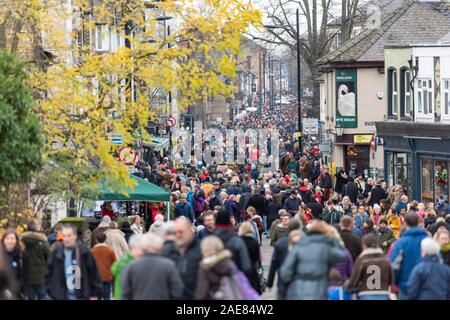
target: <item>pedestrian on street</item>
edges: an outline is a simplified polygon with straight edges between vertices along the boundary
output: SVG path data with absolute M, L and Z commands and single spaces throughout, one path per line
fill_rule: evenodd
M 258 271 L 262 267 L 260 247 L 259 241 L 255 238 L 252 225 L 248 222 L 245 222 L 240 225 L 239 230 L 239 235 L 242 239 L 246 245 L 252 267 L 250 271 L 247 273 L 249 281 L 253 288 L 260 294 L 262 293 Z
M 160 254 L 161 249 L 163 245 L 163 239 L 153 233 L 148 233 L 136 240 L 143 242 L 137 247 L 144 247 L 145 251 L 144 255 L 127 265 L 123 271 L 122 276 L 122 300 L 159 300 L 180 299 L 183 295 L 183 282 L 176 266 L 174 262 Z
M 234 271 L 232 265 L 232 254 L 229 250 L 225 249 L 222 241 L 217 237 L 213 235 L 208 235 L 201 243 L 201 250 L 203 258 L 200 263 L 196 288 L 195 297 L 196 300 L 221 300 L 236 299 L 241 298 L 239 294 L 232 296 L 227 296 L 228 292 L 221 291 L 221 284 L 225 277 L 229 282 L 233 282 Z
M 141 257 L 145 252 L 145 242 L 144 235 L 134 235 L 130 238 L 129 243 L 130 251 L 124 256 L 119 260 L 114 263 L 111 267 L 111 271 L 114 277 L 113 296 L 114 300 L 122 300 L 122 277 L 123 271 L 127 265 L 128 265 L 137 258 Z
M 46 277 L 46 287 L 49 297 L 54 300 L 87 300 L 98 299 L 102 294 L 102 284 L 95 260 L 87 247 L 77 240 L 77 231 L 75 227 L 71 225 L 62 225 L 62 244 L 55 247 L 50 254 L 48 262 L 48 269 Z
M 28 300 L 45 300 L 47 296 L 45 286 L 45 276 L 47 269 L 47 262 L 50 252 L 50 247 L 47 238 L 44 233 L 39 231 L 35 222 L 30 222 L 25 233 L 21 234 L 21 240 L 25 246 L 25 251 L 29 258 L 29 273 L 27 295 Z
M 352 218 L 348 216 L 344 216 L 341 221 L 340 235 L 346 247 L 351 254 L 354 262 L 362 251 L 362 246 L 361 239 L 352 232 L 352 227 L 353 229 L 354 222 Z
M 431 238 L 424 238 L 421 242 L 421 250 L 422 260 L 413 269 L 407 283 L 407 298 L 410 300 L 450 300 L 450 267 L 442 262 L 439 256 L 440 246 L 438 242 Z
M 288 235 L 288 225 L 291 218 L 290 214 L 284 210 L 280 210 L 280 216 L 281 222 L 274 226 L 272 233 L 271 231 L 271 239 L 270 244 L 271 246 L 275 246 L 277 241 L 282 238 Z
M 378 240 L 376 236 L 370 233 L 364 236 L 362 240 L 364 249 L 358 258 L 356 259 L 352 275 L 345 285 L 346 290 L 357 289 L 359 300 L 389 300 L 390 294 L 390 288 L 394 281 L 394 276 L 392 267 L 389 260 L 385 256 L 382 249 L 378 245 Z M 377 285 L 373 285 L 373 270 L 376 266 L 376 274 L 378 277 L 376 280 Z
M 156 215 L 154 223 L 150 226 L 149 232 L 156 234 L 161 237 L 164 237 L 166 230 L 167 226 L 165 222 L 164 221 L 164 216 L 161 214 L 157 214 L 159 215 Z
M 136 215 L 131 217 L 132 220 L 131 229 L 134 233 L 138 235 L 143 234 L 144 230 L 143 226 L 142 225 L 142 220 L 140 216 L 138 215 Z
M 294 189 L 293 188 L 290 192 L 290 195 L 286 200 L 283 207 L 287 212 L 293 216 L 297 213 L 301 205 L 301 201 L 298 197 L 298 194 L 296 190 Z
M 1 241 L 2 251 L 5 256 L 4 258 L 8 264 L 14 278 L 13 282 L 18 286 L 13 294 L 15 296 L 22 300 L 26 300 L 29 280 L 29 256 L 25 249 L 24 244 L 20 242 L 18 235 L 15 230 L 7 230 L 3 235 Z
M 175 219 L 179 217 L 183 216 L 187 218 L 193 223 L 195 220 L 195 215 L 193 209 L 191 205 L 187 200 L 187 195 L 186 193 L 182 193 L 180 197 L 180 200 L 176 203 L 175 207 L 174 216 Z
M 429 236 L 428 235 L 425 230 L 418 228 L 419 218 L 415 212 L 408 212 L 405 218 L 405 232 L 396 243 L 389 258 L 393 266 L 395 274 L 395 283 L 400 288 L 399 297 L 400 300 L 404 300 L 408 298 L 408 284 L 409 278 L 414 267 L 420 263 L 421 257 L 421 241 Z
M 117 259 L 121 259 L 129 250 L 129 247 L 127 242 L 125 238 L 125 234 L 120 230 L 118 228 L 118 224 L 114 221 L 110 223 L 110 227 L 106 230 L 104 232 L 107 238 L 106 239 L 105 244 L 109 246 L 109 247 L 113 249 L 116 255 Z
M 396 240 L 393 231 L 387 226 L 387 222 L 385 218 L 381 218 L 379 222 L 378 235 L 379 246 L 381 247 L 385 255 L 389 250 L 389 249 L 392 244 Z
M 343 248 L 339 242 L 337 231 L 332 227 L 321 221 L 314 220 L 308 228 L 308 234 L 303 236 L 288 255 L 280 271 L 281 280 L 287 285 L 286 298 L 289 300 L 326 300 L 328 297 L 328 282 L 331 265 L 345 258 L 345 254 Z
M 113 280 L 113 275 L 111 271 L 112 264 L 116 262 L 117 258 L 114 252 L 110 247 L 105 244 L 106 239 L 106 235 L 103 233 L 98 233 L 97 236 L 97 244 L 91 249 L 91 253 L 95 260 L 97 267 L 99 271 L 103 289 L 102 296 L 102 300 L 110 300 Z
M 194 299 L 196 289 L 198 269 L 202 256 L 200 248 L 200 240 L 195 235 L 192 228 L 192 225 L 188 219 L 184 217 L 177 218 L 174 223 L 175 241 L 176 246 L 180 254 L 177 264 L 177 267 L 184 284 L 184 288 L 182 296 L 183 299 L 191 300 Z

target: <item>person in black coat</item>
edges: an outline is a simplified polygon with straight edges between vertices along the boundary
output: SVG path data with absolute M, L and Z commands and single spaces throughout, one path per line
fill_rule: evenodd
M 373 207 L 374 204 L 380 204 L 381 200 L 385 199 L 387 198 L 387 194 L 385 190 L 381 188 L 381 182 L 377 182 L 375 186 L 371 191 L 370 194 L 369 205 Z
M 0 250 L 0 254 L 4 254 L 3 259 L 7 262 L 14 277 L 13 282 L 17 285 L 13 293 L 15 296 L 21 299 L 25 299 L 27 295 L 27 290 L 29 275 L 29 258 L 28 254 L 25 250 L 24 246 L 20 242 L 17 233 L 13 230 L 7 230 L 3 236 L 1 242 L 2 250 Z
M 196 289 L 199 264 L 202 259 L 202 255 L 200 245 L 200 240 L 195 235 L 192 228 L 192 224 L 185 218 L 178 218 L 174 224 L 174 230 L 176 238 L 176 245 L 180 253 L 177 263 L 178 270 L 184 283 L 184 288 L 182 298 L 185 299 L 190 300 L 194 299 Z
M 254 207 L 255 208 L 258 215 L 262 216 L 266 214 L 267 204 L 267 199 L 260 193 L 259 189 L 255 188 L 253 191 L 253 195 L 249 198 L 249 200 L 245 209 L 246 209 L 250 206 Z
M 347 184 L 348 180 L 348 176 L 344 170 L 342 168 L 336 175 L 335 191 L 341 194 L 342 192 L 343 187 Z
M 354 223 L 353 218 L 349 216 L 344 216 L 341 220 L 340 230 L 340 234 L 345 246 L 352 256 L 354 262 L 361 253 L 362 251 L 362 242 L 360 238 L 354 234 L 353 234 L 352 230 Z
M 121 225 L 120 230 L 125 234 L 125 238 L 128 244 L 130 237 L 135 233 L 131 230 L 131 226 L 129 222 L 127 221 L 123 221 Z
M 48 268 L 46 278 L 46 287 L 49 297 L 55 300 L 86 300 L 95 298 L 97 299 L 102 296 L 103 287 L 95 260 L 87 246 L 77 241 L 77 232 L 75 227 L 71 226 L 63 226 L 62 231 L 63 239 L 62 243 L 57 245 L 51 253 L 48 262 Z M 81 282 L 77 282 L 77 278 L 73 276 L 77 273 L 66 274 L 66 270 L 70 270 L 70 266 L 74 266 L 74 271 L 79 270 L 81 277 Z M 72 283 L 73 287 L 69 288 L 67 283 Z
M 321 219 L 322 217 L 323 208 L 321 204 L 319 203 L 314 195 L 311 196 L 311 201 L 305 205 L 311 210 L 311 214 L 314 219 Z
M 358 194 L 359 193 L 358 188 L 354 182 L 352 181 L 350 181 L 343 187 L 342 196 L 349 196 L 351 203 L 355 204 L 357 202 L 357 198 Z
M 245 222 L 240 225 L 239 230 L 239 234 L 244 242 L 247 248 L 252 266 L 251 271 L 247 272 L 247 276 L 253 288 L 260 294 L 262 294 L 262 290 L 261 288 L 260 281 L 258 273 L 258 269 L 262 266 L 261 261 L 260 248 L 258 240 L 254 238 L 253 232 L 253 228 L 249 222 Z

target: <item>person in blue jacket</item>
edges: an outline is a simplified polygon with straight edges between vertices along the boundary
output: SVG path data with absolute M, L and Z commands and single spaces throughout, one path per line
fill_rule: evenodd
M 413 269 L 408 282 L 408 290 L 407 292 L 409 300 L 450 300 L 450 267 L 443 263 L 439 257 L 440 247 L 439 243 L 431 238 L 426 238 L 421 241 L 422 261 Z
M 395 277 L 395 283 L 400 289 L 398 297 L 401 301 L 407 299 L 408 295 L 408 281 L 414 267 L 420 263 L 421 259 L 421 249 L 420 245 L 422 240 L 428 237 L 426 231 L 418 227 L 419 221 L 419 216 L 414 212 L 408 212 L 405 217 L 406 230 L 396 243 L 392 252 L 389 258 L 393 266 Z

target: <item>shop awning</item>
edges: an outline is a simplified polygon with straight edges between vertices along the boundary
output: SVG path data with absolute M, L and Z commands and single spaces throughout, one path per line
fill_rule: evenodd
M 155 151 L 160 151 L 170 146 L 170 143 L 169 138 L 167 138 L 151 136 L 151 142 L 145 141 L 142 143 L 144 147 L 149 148 L 154 148 Z
M 103 183 L 100 184 L 100 190 L 97 195 L 95 200 L 114 201 L 137 201 L 160 202 L 170 202 L 170 193 L 158 186 L 133 175 L 130 175 L 132 179 L 136 180 L 137 184 L 132 191 L 131 188 L 126 188 L 122 193 L 116 192 L 109 188 Z M 127 195 L 123 194 L 126 193 Z

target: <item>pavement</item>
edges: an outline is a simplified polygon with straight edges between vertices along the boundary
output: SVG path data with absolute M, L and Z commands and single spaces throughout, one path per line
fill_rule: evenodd
M 262 264 L 263 266 L 266 279 L 268 278 L 268 275 L 273 252 L 273 248 L 270 245 L 270 239 L 266 239 L 266 238 L 263 234 L 263 242 L 261 248 L 262 260 Z M 276 300 L 277 295 L 276 284 L 277 279 L 275 277 L 275 281 L 274 286 L 270 292 L 266 290 L 266 291 L 261 297 L 262 300 Z

